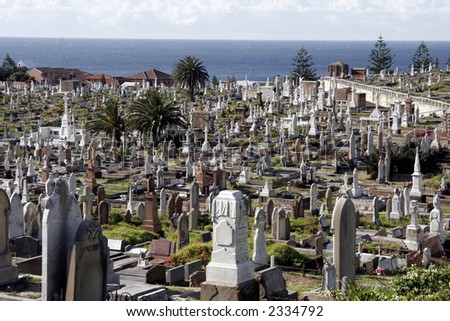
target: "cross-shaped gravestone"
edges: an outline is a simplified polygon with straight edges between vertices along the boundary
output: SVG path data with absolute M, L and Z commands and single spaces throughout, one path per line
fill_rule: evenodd
M 91 188 L 87 186 L 85 186 L 83 191 L 83 195 L 79 196 L 79 201 L 83 203 L 83 216 L 85 220 L 88 219 L 92 219 L 92 208 L 93 202 L 96 198 L 95 194 L 93 193 Z

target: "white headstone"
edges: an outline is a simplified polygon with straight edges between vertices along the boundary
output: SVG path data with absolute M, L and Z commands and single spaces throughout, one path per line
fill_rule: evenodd
M 213 202 L 211 214 L 213 225 L 213 249 L 210 262 L 206 268 L 206 282 L 217 283 L 228 285 L 237 285 L 254 279 L 254 263 L 248 259 L 248 208 L 247 201 L 240 191 L 234 191 L 226 190 L 220 192 Z

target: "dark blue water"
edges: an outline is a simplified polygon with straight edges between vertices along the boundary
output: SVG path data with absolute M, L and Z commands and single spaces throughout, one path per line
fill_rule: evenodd
M 318 75 L 326 75 L 329 62 L 342 61 L 351 67 L 367 67 L 369 54 L 376 41 L 268 41 L 214 40 L 166 40 L 86 39 L 28 38 L 0 38 L 0 60 L 8 53 L 16 62 L 22 61 L 29 67 L 56 67 L 77 68 L 90 73 L 102 73 L 115 76 L 125 76 L 153 68 L 170 74 L 176 61 L 188 55 L 193 55 L 202 60 L 211 77 L 215 75 L 220 79 L 226 79 L 230 76 L 234 76 L 238 79 L 244 79 L 246 75 L 249 80 L 264 80 L 277 74 L 287 76 L 292 68 L 292 60 L 301 47 L 305 47 L 312 56 Z M 393 69 L 398 67 L 400 71 L 408 72 L 412 57 L 420 42 L 416 41 L 387 41 L 388 46 L 395 55 Z M 445 68 L 450 50 L 450 41 L 431 41 L 426 43 L 433 58 L 439 57 L 441 69 Z

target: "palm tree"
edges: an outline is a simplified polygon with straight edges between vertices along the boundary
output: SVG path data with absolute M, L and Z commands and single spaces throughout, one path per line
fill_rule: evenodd
M 119 104 L 116 100 L 108 99 L 105 103 L 100 106 L 99 112 L 94 118 L 87 123 L 86 128 L 88 130 L 95 134 L 103 132 L 111 136 L 113 144 L 118 143 L 120 144 L 120 141 L 122 134 L 125 130 L 125 113 L 123 109 L 121 109 Z
M 195 89 L 204 87 L 209 80 L 209 75 L 206 69 L 203 65 L 203 62 L 193 56 L 187 56 L 184 58 L 179 60 L 176 64 L 174 69 L 172 73 L 172 77 L 174 81 L 175 85 L 188 89 L 191 102 L 194 98 Z
M 158 92 L 154 91 L 148 91 L 144 97 L 133 102 L 130 106 L 127 121 L 129 128 L 148 135 L 152 134 L 155 141 L 159 141 L 164 131 L 172 129 L 186 128 L 185 117 L 181 114 L 181 110 L 176 106 L 173 101 L 168 99 Z

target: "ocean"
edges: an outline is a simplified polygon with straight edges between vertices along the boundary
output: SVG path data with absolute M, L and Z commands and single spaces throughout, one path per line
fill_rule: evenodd
M 114 76 L 128 76 L 147 69 L 156 69 L 170 74 L 177 60 L 191 54 L 203 61 L 211 79 L 214 74 L 219 79 L 226 79 L 232 75 L 239 80 L 245 79 L 259 81 L 263 81 L 276 75 L 289 75 L 293 59 L 300 48 L 305 47 L 312 56 L 317 76 L 326 75 L 328 64 L 339 60 L 353 67 L 365 67 L 369 65 L 368 58 L 376 40 L 372 41 L 257 41 L 235 40 L 157 40 L 115 39 L 80 39 L 58 38 L 12 38 L 2 37 L 0 41 L 0 60 L 8 53 L 17 62 L 21 61 L 29 67 L 55 67 L 76 68 L 91 73 L 102 73 Z M 395 56 L 393 67 L 408 73 L 413 54 L 421 41 L 385 41 Z M 450 41 L 426 41 L 431 57 L 439 59 L 441 69 L 445 69 L 450 50 Z

